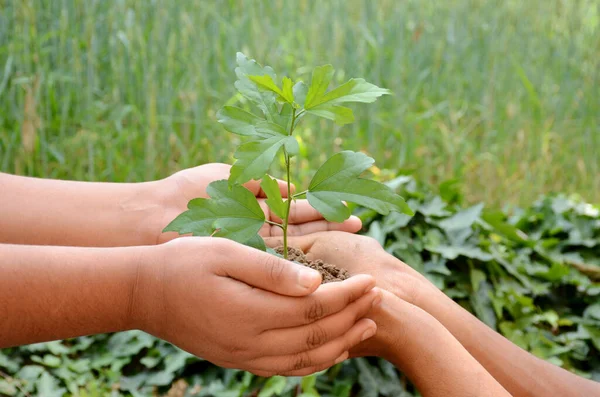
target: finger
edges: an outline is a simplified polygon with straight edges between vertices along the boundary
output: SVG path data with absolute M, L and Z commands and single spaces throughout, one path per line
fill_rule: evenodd
M 328 231 L 340 231 L 352 233 L 357 232 L 362 226 L 360 219 L 356 217 L 352 217 L 341 223 L 334 223 L 323 220 L 310 222 L 301 224 L 291 225 L 288 226 L 288 236 L 299 236 Z M 275 227 L 270 230 L 271 236 L 277 236 L 282 235 L 283 232 L 281 228 Z
M 363 341 L 375 335 L 377 327 L 373 320 L 364 318 L 357 322 L 347 333 L 324 345 L 312 350 L 290 355 L 261 357 L 250 361 L 246 364 L 251 368 L 261 371 L 274 371 L 282 375 L 287 374 L 293 371 L 299 371 L 305 369 L 320 368 L 325 369 L 333 366 L 340 357 L 344 357 L 345 353 Z
M 323 220 L 322 214 L 312 207 L 307 200 L 298 200 L 293 202 L 290 208 L 289 223 L 292 224 L 301 224 Z M 330 229 L 331 230 L 341 230 L 351 232 L 353 233 L 358 231 L 363 226 L 361 221 L 357 216 L 352 216 L 343 223 L 345 227 Z M 270 219 L 275 222 L 280 223 L 283 221 L 275 214 L 270 213 Z M 332 223 L 333 224 L 339 224 L 337 223 Z
M 292 299 L 271 294 L 261 297 L 265 302 L 261 306 L 269 314 L 268 318 L 263 319 L 264 327 L 262 332 L 272 329 L 295 327 L 311 324 L 321 319 L 339 312 L 374 288 L 376 281 L 371 275 L 357 275 L 341 282 L 328 283 L 320 286 L 316 291 L 309 295 L 301 298 Z
M 273 292 L 277 294 L 297 297 L 310 294 L 318 288 L 322 280 L 321 274 L 317 271 L 293 262 L 285 260 L 277 256 L 238 244 L 225 241 L 220 242 L 226 246 L 217 251 L 223 253 L 223 258 L 219 263 L 217 270 L 218 275 L 234 278 L 250 286 Z
M 249 190 L 258 198 L 267 198 L 266 193 L 262 189 L 260 185 L 261 181 L 259 180 L 252 180 L 242 185 Z M 278 179 L 274 179 L 276 180 L 281 194 L 283 198 L 288 198 L 287 184 L 285 181 Z M 292 193 L 296 192 L 295 191 L 295 187 L 292 183 L 290 188 Z
M 349 331 L 357 321 L 363 317 L 375 306 L 381 301 L 381 293 L 379 289 L 374 288 L 341 311 L 311 324 L 299 327 L 269 330 L 260 335 L 257 343 L 263 346 L 262 352 L 267 356 L 293 354 L 314 349 L 327 343 L 343 335 Z
M 350 356 L 349 352 L 344 352 L 334 361 L 332 365 L 329 363 L 324 364 L 320 366 L 315 366 L 298 370 L 281 373 L 282 376 L 295 377 L 312 375 L 313 374 L 327 369 L 348 359 Z M 278 373 L 274 372 L 263 371 L 257 370 L 259 371 L 249 371 L 258 376 L 267 377 L 278 375 Z

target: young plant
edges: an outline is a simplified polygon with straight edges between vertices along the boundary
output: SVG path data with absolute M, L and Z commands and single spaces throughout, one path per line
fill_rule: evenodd
M 292 201 L 305 196 L 310 204 L 329 221 L 342 222 L 351 216 L 351 211 L 342 201 L 356 203 L 386 215 L 392 210 L 412 215 L 412 212 L 403 199 L 386 186 L 378 182 L 360 178 L 361 173 L 373 165 L 374 160 L 361 152 L 343 151 L 332 156 L 317 170 L 307 189 L 292 195 L 290 168 L 292 158 L 300 152 L 294 133 L 302 119 L 307 116 L 323 117 L 342 125 L 354 122 L 353 110 L 341 105 L 350 102 L 372 103 L 382 95 L 390 94 L 389 90 L 378 87 L 359 78 L 354 78 L 339 86 L 327 91 L 335 70 L 330 64 L 313 69 L 310 85 L 283 76 L 280 86 L 272 67 L 264 67 L 238 52 L 235 86 L 239 93 L 258 108 L 262 114 L 252 113 L 238 107 L 225 106 L 217 114 L 218 120 L 227 130 L 248 139 L 235 151 L 236 161 L 232 167 L 229 179 L 212 182 L 206 189 L 210 199 L 198 198 L 190 201 L 187 210 L 171 222 L 164 230 L 199 236 L 219 236 L 265 250 L 265 244 L 258 232 L 266 221 L 283 230 L 283 254 L 287 260 L 289 215 Z M 241 184 L 254 180 L 261 180 L 261 186 L 267 197 L 266 203 L 272 212 L 282 219 L 282 223 L 268 222 L 255 196 Z M 276 181 L 268 175 L 271 165 L 282 152 L 286 170 L 287 198 L 283 199 Z

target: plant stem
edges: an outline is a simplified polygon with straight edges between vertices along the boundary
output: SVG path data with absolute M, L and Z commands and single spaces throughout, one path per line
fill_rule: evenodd
M 304 195 L 309 192 L 307 191 L 309 190 L 307 190 L 297 193 L 293 194 L 292 198 L 293 197 L 295 199 Z
M 291 194 L 290 167 L 290 157 L 284 147 L 284 152 L 287 178 L 286 176 L 287 190 L 287 204 L 285 216 L 283 220 L 283 254 L 285 259 L 288 259 L 288 242 L 287 235 L 291 205 L 293 198 Z M 291 136 L 294 129 L 294 125 L 296 120 L 296 111 L 295 107 L 292 111 L 292 120 L 290 128 L 289 135 Z
M 265 222 L 273 226 L 275 226 L 279 227 L 283 229 L 283 225 L 278 223 L 267 220 Z

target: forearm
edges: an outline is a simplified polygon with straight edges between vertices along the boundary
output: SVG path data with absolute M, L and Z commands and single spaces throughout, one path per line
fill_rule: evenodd
M 141 247 L 123 248 L 81 248 L 10 245 L 0 244 L 0 348 L 98 333 L 113 332 L 130 329 L 136 326 L 134 314 L 134 292 L 143 250 L 150 249 Z
M 564 396 L 600 395 L 600 384 L 585 379 L 536 357 L 511 342 L 487 326 L 478 319 L 442 293 L 438 292 L 422 295 L 416 304 L 440 321 L 469 352 L 476 359 L 513 395 L 522 396 L 558 395 Z
M 159 230 L 164 222 L 160 193 L 161 189 L 156 189 L 159 182 L 137 183 L 102 183 L 50 180 L 17 176 L 0 173 L 0 243 L 41 245 L 90 246 L 126 246 L 155 244 Z
M 425 397 L 450 396 L 509 396 L 508 392 L 481 366 L 441 324 L 431 316 L 420 309 L 405 302 L 399 300 L 392 305 L 384 304 L 382 309 L 385 313 L 386 320 L 379 324 L 379 332 L 387 349 L 380 354 L 400 368 L 411 380 Z
M 437 319 L 468 351 L 482 366 L 512 394 L 520 396 L 533 396 L 558 394 L 566 396 L 592 395 L 600 393 L 600 385 L 580 377 L 536 357 L 517 346 L 487 326 L 444 294 L 424 277 L 392 256 L 382 252 L 378 258 L 384 273 L 381 286 L 422 309 Z

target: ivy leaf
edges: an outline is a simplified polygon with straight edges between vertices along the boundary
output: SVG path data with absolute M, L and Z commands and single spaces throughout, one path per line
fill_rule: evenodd
M 240 146 L 233 156 L 237 159 L 231 169 L 229 181 L 232 184 L 237 183 L 242 184 L 253 179 L 257 180 L 267 173 L 281 147 L 285 145 L 286 149 L 292 154 L 298 152 L 298 143 L 294 137 L 287 135 L 286 131 L 279 125 L 273 123 L 263 122 L 256 126 L 257 136 L 252 140 Z
M 265 121 L 265 120 L 255 115 L 240 108 L 232 106 L 225 106 L 217 112 L 217 121 L 222 124 L 227 131 L 244 136 L 252 136 L 256 134 L 255 126 L 259 123 Z
M 225 237 L 241 243 L 246 243 L 256 235 L 265 221 L 265 216 L 255 196 L 245 187 L 238 185 L 229 186 L 226 180 L 219 180 L 209 184 L 206 190 L 211 199 L 199 198 L 192 200 L 188 203 L 188 210 L 182 213 L 167 226 L 164 231 L 173 231 L 183 234 L 191 233 L 195 236 L 210 236 Z
M 286 205 L 282 198 L 279 186 L 276 180 L 267 175 L 265 175 L 262 180 L 260 185 L 267 197 L 266 203 L 269 207 L 278 217 L 282 219 L 285 217 L 286 209 Z
M 343 200 L 361 205 L 386 215 L 393 211 L 401 212 L 410 215 L 414 214 L 403 198 L 394 193 L 392 189 L 376 181 L 359 178 L 359 175 L 373 164 L 374 160 L 362 153 L 347 151 L 343 151 L 333 156 L 324 163 L 316 173 L 311 181 L 308 189 L 307 198 L 310 204 L 322 214 L 328 221 L 341 222 L 350 217 L 352 211 L 341 202 Z
M 354 122 L 354 117 L 353 113 L 351 109 L 343 106 L 339 106 L 324 104 L 311 109 L 306 112 L 314 115 L 324 118 L 335 121 L 336 124 L 341 125 L 349 124 Z
M 292 81 L 287 77 L 283 77 L 283 89 L 279 88 L 271 76 L 267 74 L 268 75 L 256 76 L 248 76 L 249 79 L 255 83 L 258 87 L 272 92 L 276 94 L 280 100 L 292 104 L 294 100 L 292 88 Z
M 238 67 L 234 70 L 238 78 L 235 84 L 236 89 L 246 98 L 257 105 L 263 112 L 268 121 L 273 121 L 274 116 L 278 113 L 276 101 L 276 94 L 270 91 L 259 90 L 258 86 L 247 76 L 258 76 L 269 75 L 272 81 L 276 80 L 276 76 L 272 68 L 266 66 L 264 68 L 254 60 L 247 58 L 243 53 L 239 52 L 236 55 Z

